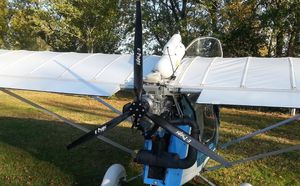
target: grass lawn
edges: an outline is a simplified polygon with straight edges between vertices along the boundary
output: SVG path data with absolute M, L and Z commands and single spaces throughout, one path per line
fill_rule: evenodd
M 129 177 L 136 175 L 141 171 L 142 167 L 135 164 L 127 154 L 97 140 L 92 140 L 71 151 L 67 151 L 65 146 L 84 133 L 48 116 L 0 92 L 0 185 L 99 185 L 106 170 L 112 163 L 120 163 L 125 166 Z M 296 151 L 282 155 L 276 156 L 226 169 L 221 169 L 217 171 L 206 173 L 206 177 L 218 185 L 237 185 L 244 182 L 249 182 L 254 185 L 300 185 L 300 152 Z M 115 114 L 105 107 L 91 98 L 44 93 L 17 91 L 15 92 L 36 102 L 65 117 L 73 120 L 92 129 L 94 124 L 100 124 L 113 118 Z M 226 150 L 218 152 L 229 160 L 233 160 L 293 145 L 300 144 L 300 121 L 277 129 L 249 140 L 244 143 L 233 146 Z M 272 123 L 288 118 L 290 116 L 277 113 L 268 113 L 222 108 L 220 144 L 227 141 L 264 127 Z M 137 149 L 141 148 L 143 140 L 139 134 L 130 130 L 130 123 L 124 123 L 109 132 L 106 136 L 132 149 Z M 123 98 L 118 98 L 114 97 L 106 100 L 119 109 L 130 100 Z M 187 185 L 201 185 L 201 180 L 197 178 Z M 142 181 L 135 181 L 131 185 L 142 185 Z M 208 164 L 213 165 L 213 161 Z

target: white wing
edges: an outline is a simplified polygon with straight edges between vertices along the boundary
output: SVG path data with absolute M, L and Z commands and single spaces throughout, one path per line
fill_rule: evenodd
M 102 54 L 101 53 L 93 54 L 71 53 L 47 52 L 18 51 L 0 50 L 0 88 L 6 88 L 30 90 L 64 93 L 87 95 L 110 96 L 120 90 L 120 87 L 127 83 L 126 82 L 131 80 L 133 72 L 133 55 Z M 147 56 L 144 60 L 144 68 L 145 75 L 151 71 L 159 58 L 158 56 Z
M 204 58 L 199 57 L 195 58 L 186 58 L 181 68 L 181 73 L 173 84 L 173 86 L 188 92 L 201 91 L 201 93 L 197 101 L 198 103 L 211 104 L 242 105 L 257 106 L 280 107 L 300 108 L 300 58 L 256 58 L 252 57 L 242 58 Z

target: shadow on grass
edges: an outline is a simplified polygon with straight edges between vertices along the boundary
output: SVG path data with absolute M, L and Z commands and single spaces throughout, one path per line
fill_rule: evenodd
M 140 167 L 133 165 L 131 158 L 128 154 L 95 139 L 80 146 L 70 151 L 66 150 L 66 145 L 76 139 L 84 133 L 65 124 L 58 122 L 39 120 L 1 117 L 0 120 L 0 141 L 23 151 L 27 152 L 36 159 L 48 162 L 58 168 L 66 174 L 71 176 L 74 181 L 72 185 L 99 185 L 105 172 L 110 165 L 114 163 L 119 163 L 124 165 L 130 176 L 137 174 Z M 132 149 L 141 148 L 142 140 L 139 136 L 133 135 L 130 128 L 118 127 L 109 132 L 109 137 L 125 146 L 127 146 Z M 87 125 L 85 126 L 91 128 L 95 126 Z M 41 170 L 32 170 L 35 171 L 43 171 Z M 139 184 L 138 182 L 133 185 Z
M 111 119 L 116 115 L 107 108 L 102 108 L 98 106 L 79 105 L 75 104 L 76 103 L 72 104 L 66 103 L 61 104 L 61 102 L 57 101 L 53 101 L 49 102 L 45 102 L 44 104 L 48 106 L 57 107 L 65 111 L 69 111 L 74 112 L 87 114 L 96 116 L 100 116 L 105 118 L 109 118 Z

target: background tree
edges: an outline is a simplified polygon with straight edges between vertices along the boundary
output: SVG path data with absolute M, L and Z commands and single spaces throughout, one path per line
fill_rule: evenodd
M 219 38 L 223 44 L 224 55 L 228 57 L 255 56 L 297 56 L 300 52 L 300 7 L 297 0 L 282 1 L 276 0 L 151 0 L 143 2 L 144 47 L 147 53 L 154 54 L 160 54 L 163 47 L 173 34 L 180 32 L 185 45 L 189 44 L 192 40 L 200 36 L 213 36 Z M 132 52 L 135 5 L 134 1 L 121 1 L 120 5 L 118 0 L 107 1 L 103 0 L 2 0 L 0 4 L 0 47 L 12 49 L 48 50 L 61 51 L 94 52 L 114 53 L 119 52 Z
M 196 1 L 190 1 L 184 0 L 180 1 L 172 0 L 159 1 L 154 0 L 145 2 L 144 9 L 144 17 L 146 28 L 146 33 L 149 36 L 145 39 L 156 40 L 157 45 L 152 44 L 151 46 L 154 52 L 159 53 L 163 47 L 173 34 L 180 33 L 182 37 L 184 45 L 190 42 L 198 36 L 203 35 L 207 35 L 211 32 L 212 24 L 211 17 L 208 16 L 209 13 L 206 5 L 210 4 L 210 1 L 201 1 L 200 3 Z
M 38 7 L 38 0 L 10 0 L 8 4 L 8 9 L 7 22 L 6 28 L 7 26 L 6 35 L 6 44 L 7 48 L 12 49 L 19 49 L 40 50 L 48 49 L 45 42 L 42 38 L 40 38 L 38 34 L 40 29 L 35 27 L 35 11 Z
M 36 22 L 37 26 L 41 28 L 45 39 L 46 38 L 47 42 L 54 50 L 61 51 L 72 51 L 87 52 L 91 53 L 96 52 L 101 52 L 110 53 L 116 51 L 120 40 L 119 31 L 120 30 L 119 21 L 120 13 L 117 5 L 117 1 L 81 0 L 73 0 L 69 1 L 65 0 L 48 0 L 43 2 L 42 7 L 46 7 L 47 11 L 39 11 L 40 18 Z
M 223 43 L 224 55 L 232 57 L 237 56 L 261 56 L 260 49 L 264 45 L 266 38 L 265 34 L 262 30 L 261 23 L 261 9 L 260 5 L 258 1 L 245 1 L 233 0 L 231 1 L 227 1 L 222 8 L 221 12 L 219 33 L 219 37 Z
M 193 39 L 200 36 L 214 36 L 222 40 L 225 56 L 283 56 L 287 55 L 291 56 L 295 56 L 299 47 L 299 40 L 297 34 L 299 34 L 299 6 L 296 1 L 257 0 L 247 0 L 243 1 L 239 0 L 193 0 L 189 1 L 185 0 L 178 1 L 174 0 L 154 0 L 145 2 L 144 8 L 145 16 L 147 39 L 156 41 L 156 44 L 150 45 L 154 52 L 158 53 L 171 36 L 178 31 L 182 34 L 184 44 L 186 45 Z
M 5 41 L 7 30 L 7 21 L 8 7 L 7 2 L 6 0 L 2 0 L 1 2 L 0 0 L 0 47 L 3 48 L 5 47 Z

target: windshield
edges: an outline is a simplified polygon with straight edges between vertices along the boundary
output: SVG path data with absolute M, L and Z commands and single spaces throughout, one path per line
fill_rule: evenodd
M 194 57 L 198 56 L 203 57 L 223 57 L 223 53 L 221 43 L 218 39 L 211 37 L 201 37 L 192 41 L 188 46 L 186 50 L 186 56 L 189 57 Z

